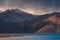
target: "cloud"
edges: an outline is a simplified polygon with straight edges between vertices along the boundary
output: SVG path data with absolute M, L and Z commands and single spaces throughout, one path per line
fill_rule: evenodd
M 0 7 L 1 9 L 14 8 L 18 8 L 31 13 L 36 14 L 42 14 L 51 12 L 56 11 L 60 11 L 60 0 L 0 0 Z

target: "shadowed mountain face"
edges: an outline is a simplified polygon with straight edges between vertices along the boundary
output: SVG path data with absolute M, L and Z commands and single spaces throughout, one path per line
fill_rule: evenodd
M 0 14 L 2 12 L 0 9 Z
M 10 9 L 12 10 L 7 10 L 2 12 L 1 14 L 0 12 L 0 33 L 23 33 L 24 32 L 24 28 L 27 22 L 28 21 L 29 21 L 35 18 L 35 16 L 22 11 L 18 9 Z
M 38 16 L 37 18 L 33 15 L 27 13 L 17 9 L 10 9 L 12 10 L 7 10 L 1 13 L 0 16 L 0 33 L 60 33 L 60 13 L 57 12 L 49 14 L 43 15 Z
M 22 11 L 18 9 L 13 9 L 9 10 L 9 9 L 5 11 L 0 14 L 0 18 L 4 19 L 6 21 L 11 21 L 16 22 L 23 21 L 30 20 L 35 18 L 36 17 L 32 15 Z

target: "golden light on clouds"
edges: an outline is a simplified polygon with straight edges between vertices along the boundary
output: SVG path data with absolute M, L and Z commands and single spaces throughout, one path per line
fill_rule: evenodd
M 4 7 L 0 7 L 0 10 L 4 11 L 6 8 Z
M 10 8 L 7 7 L 5 5 L 4 7 L 2 6 L 1 5 L 0 10 L 4 11 Z
M 34 15 L 42 15 L 48 12 L 41 10 L 40 10 L 28 9 L 20 9 L 23 11 L 30 13 Z
M 39 10 L 30 8 L 25 8 L 23 9 L 19 9 L 21 10 L 29 13 L 35 15 L 42 15 L 47 13 L 47 12 L 43 10 Z M 8 9 L 15 9 L 15 6 L 14 8 L 6 7 L 0 7 L 0 10 L 4 11 Z

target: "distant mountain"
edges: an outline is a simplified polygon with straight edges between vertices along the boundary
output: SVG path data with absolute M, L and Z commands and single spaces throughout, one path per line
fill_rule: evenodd
M 55 13 L 50 14 L 53 15 L 48 18 L 43 21 L 45 21 L 49 22 L 49 23 L 39 30 L 38 29 L 37 33 L 60 33 L 60 13 L 55 12 Z
M 60 13 L 58 12 L 51 13 L 49 14 L 41 15 L 37 17 L 35 17 L 35 16 L 22 11 L 17 9 L 10 9 L 12 10 L 7 10 L 1 13 L 0 16 L 0 33 L 60 33 Z
M 18 9 L 10 9 L 12 10 L 9 9 L 0 13 L 0 33 L 20 33 L 24 32 L 24 28 L 23 28 L 25 24 L 26 21 L 26 24 L 28 20 L 29 21 L 35 18 L 35 16 L 31 14 L 29 14 L 25 12 Z
M 0 14 L 2 12 L 0 9 Z
M 28 12 L 24 12 L 18 9 L 13 9 L 9 10 L 9 9 L 5 11 L 0 14 L 0 18 L 4 19 L 6 21 L 12 21 L 16 22 L 23 21 L 30 20 L 35 18 L 36 17 L 31 14 L 26 13 Z
M 34 32 L 39 33 L 60 33 L 60 13 L 58 12 L 54 12 L 54 13 L 43 15 L 38 17 L 30 22 L 30 30 L 29 28 L 27 32 L 30 33 L 36 33 Z

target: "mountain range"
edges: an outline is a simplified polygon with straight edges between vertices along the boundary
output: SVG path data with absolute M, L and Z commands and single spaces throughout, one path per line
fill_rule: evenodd
M 60 33 L 60 13 L 58 12 L 54 12 L 49 14 L 41 15 L 37 17 L 34 15 L 28 13 L 20 10 L 18 9 L 9 9 L 0 13 L 0 33 Z

